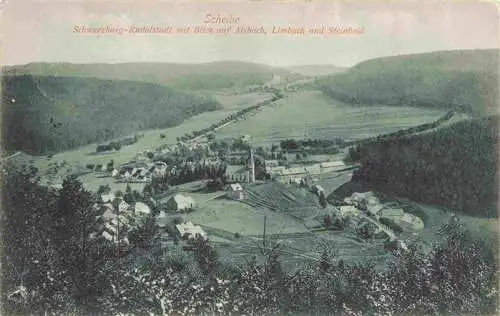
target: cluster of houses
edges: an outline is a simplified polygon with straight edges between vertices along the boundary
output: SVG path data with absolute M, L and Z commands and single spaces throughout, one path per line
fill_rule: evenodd
M 128 244 L 128 233 L 136 224 L 140 224 L 147 216 L 151 214 L 151 210 L 148 205 L 142 202 L 136 202 L 132 204 L 125 202 L 121 196 L 116 196 L 113 194 L 103 194 L 93 207 L 99 214 L 96 219 L 98 224 L 96 230 L 91 235 L 91 237 L 97 238 L 102 236 L 109 241 L 118 244 Z
M 327 172 L 335 171 L 343 169 L 347 166 L 341 161 L 335 161 L 318 163 L 305 166 L 293 167 L 280 166 L 277 160 L 266 160 L 264 164 L 265 164 L 265 171 L 269 178 L 278 180 L 285 183 L 300 182 L 304 175 L 309 174 L 313 174 L 315 175 Z
M 403 209 L 396 205 L 386 204 L 382 203 L 374 193 L 370 191 L 367 192 L 354 192 L 351 196 L 344 199 L 344 205 L 339 206 L 337 210 L 339 215 L 342 217 L 351 216 L 356 216 L 362 213 L 369 215 L 378 220 L 384 218 L 392 221 L 404 229 L 420 230 L 424 228 L 423 220 L 418 217 L 408 213 Z
M 140 182 L 146 183 L 150 182 L 154 176 L 159 176 L 163 175 L 167 173 L 167 165 L 163 162 L 152 162 L 148 163 L 144 162 L 138 162 L 124 165 L 119 168 L 112 169 L 111 176 L 116 179 L 128 182 Z

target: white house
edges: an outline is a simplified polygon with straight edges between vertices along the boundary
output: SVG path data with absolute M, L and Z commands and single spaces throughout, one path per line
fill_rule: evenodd
M 191 209 L 195 207 L 195 201 L 190 197 L 179 194 L 177 194 L 173 196 L 166 202 L 167 209 L 174 211 L 183 211 L 189 209 Z
M 329 162 L 324 162 L 320 163 L 320 167 L 323 168 L 336 168 L 345 167 L 345 164 L 341 161 L 331 161 Z
M 113 178 L 114 177 L 115 178 L 119 176 L 119 169 L 118 171 L 115 167 L 115 170 L 114 168 L 111 174 Z
M 135 214 L 140 215 L 147 215 L 151 213 L 151 211 L 148 205 L 142 202 L 136 202 L 134 206 L 134 210 Z
M 338 208 L 338 212 L 341 217 L 344 217 L 352 215 L 358 215 L 360 212 L 355 206 L 351 205 L 343 205 Z
M 250 135 L 246 134 L 244 136 L 243 134 L 240 138 L 241 141 L 244 142 L 250 142 L 251 138 Z
M 102 194 L 101 197 L 101 201 L 104 203 L 110 203 L 115 199 L 115 195 L 113 194 Z
M 243 200 L 245 197 L 244 190 L 240 183 L 230 184 L 229 190 L 227 194 L 229 198 L 236 200 Z
M 197 235 L 201 236 L 203 239 L 207 239 L 207 234 L 202 230 L 200 226 L 196 225 L 195 225 L 190 221 L 188 222 L 176 225 L 176 227 L 181 237 L 184 237 L 190 239 L 196 238 Z

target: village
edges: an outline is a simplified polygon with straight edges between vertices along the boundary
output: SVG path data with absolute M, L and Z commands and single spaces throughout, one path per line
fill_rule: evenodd
M 268 148 L 252 147 L 252 135 L 243 135 L 230 139 L 216 139 L 213 133 L 207 133 L 186 141 L 180 140 L 172 146 L 161 146 L 155 151 L 138 152 L 133 159 L 127 163 L 115 166 L 113 162 L 100 166 L 93 166 L 92 172 L 113 182 L 127 184 L 126 192 L 111 192 L 109 186 L 98 189 L 99 198 L 93 207 L 101 214 L 98 218 L 102 229 L 94 234 L 103 237 L 121 248 L 130 244 L 128 236 L 134 229 L 149 220 L 157 224 L 162 232 L 161 244 L 167 247 L 198 238 L 216 240 L 227 242 L 227 232 L 240 236 L 242 231 L 252 231 L 257 236 L 262 228 L 233 230 L 219 223 L 216 230 L 206 222 L 212 213 L 221 211 L 209 211 L 217 205 L 223 205 L 238 217 L 238 203 L 267 214 L 274 212 L 301 222 L 307 230 L 299 230 L 301 234 L 330 231 L 350 230 L 356 238 L 367 241 L 374 239 L 381 240 L 387 245 L 406 247 L 398 237 L 401 232 L 415 232 L 423 229 L 423 222 L 417 217 L 407 212 L 396 203 L 383 203 L 371 192 L 356 192 L 341 201 L 332 201 L 327 198 L 332 188 L 325 189 L 336 176 L 343 176 L 346 180 L 357 166 L 346 165 L 342 159 L 346 150 L 341 140 L 285 140 Z M 143 185 L 142 193 L 129 187 L 134 183 Z M 242 218 L 248 215 L 241 213 Z

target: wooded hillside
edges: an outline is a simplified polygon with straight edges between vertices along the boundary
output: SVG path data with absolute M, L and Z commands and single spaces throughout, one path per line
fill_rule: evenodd
M 21 76 L 4 76 L 2 83 L 3 96 L 2 100 L 4 148 L 9 152 L 20 150 L 32 154 L 45 154 L 118 137 L 148 128 L 163 128 L 175 126 L 185 119 L 202 112 L 215 110 L 219 106 L 216 101 L 192 96 L 164 86 L 140 82 L 83 78 L 23 75 Z

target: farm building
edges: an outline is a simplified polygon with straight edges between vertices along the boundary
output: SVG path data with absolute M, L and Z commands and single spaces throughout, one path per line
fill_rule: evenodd
M 169 219 L 164 211 L 160 211 L 160 212 L 155 218 L 157 223 L 160 228 L 164 228 L 167 226 L 168 222 Z
M 229 186 L 229 190 L 227 194 L 229 198 L 236 200 L 243 200 L 245 197 L 244 190 L 240 183 L 234 183 L 236 184 L 232 184 Z
M 119 172 L 116 168 L 114 169 L 113 170 L 111 174 L 111 176 L 115 178 L 119 176 Z
M 316 184 L 312 186 L 311 189 L 312 192 L 319 196 L 321 193 L 322 191 L 324 194 L 324 188 L 320 185 Z
M 134 206 L 134 210 L 135 214 L 145 215 L 149 215 L 151 212 L 151 211 L 148 205 L 142 202 L 136 202 Z
M 399 225 L 403 228 L 407 229 L 420 230 L 424 228 L 424 224 L 422 220 L 418 217 L 408 213 L 405 213 L 400 216 L 388 217 L 388 218 L 392 219 L 395 223 Z
M 115 199 L 115 195 L 113 194 L 103 194 L 102 193 L 101 198 L 102 203 L 110 203 Z
M 351 205 L 342 205 L 337 209 L 340 216 L 343 217 L 354 215 L 357 215 L 361 212 L 355 206 Z
M 243 135 L 240 138 L 240 139 L 242 142 L 246 142 L 246 143 L 250 142 L 251 138 L 251 136 L 247 134 Z
M 173 196 L 166 202 L 166 205 L 167 209 L 174 211 L 184 211 L 188 209 L 191 209 L 195 207 L 195 201 L 190 197 L 179 194 L 177 194 Z
M 375 205 L 380 203 L 379 199 L 370 191 L 366 192 L 362 193 L 358 192 L 354 192 L 351 196 L 344 199 L 344 202 L 348 204 L 354 204 L 358 205 L 362 203 L 367 205 L 371 204 Z
M 324 162 L 320 163 L 320 167 L 323 168 L 336 168 L 345 167 L 345 164 L 341 161 L 331 161 L 329 162 Z
M 377 215 L 384 207 L 382 204 L 374 202 L 370 203 L 367 203 L 366 206 L 366 211 L 371 214 L 373 215 Z
M 403 209 L 399 208 L 385 208 L 381 210 L 380 210 L 377 215 L 380 217 L 392 218 L 393 217 L 399 216 L 403 216 L 405 213 Z
M 191 239 L 195 238 L 198 235 L 202 237 L 203 239 L 207 239 L 207 237 L 206 233 L 202 230 L 200 226 L 196 225 L 195 225 L 190 221 L 185 223 L 176 225 L 176 229 L 177 229 L 181 237 Z

